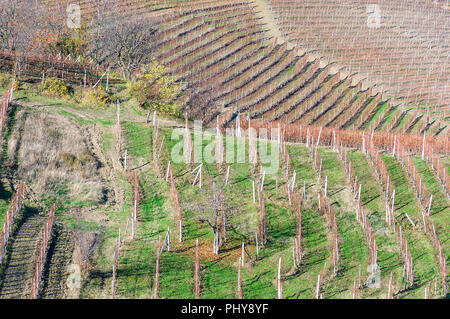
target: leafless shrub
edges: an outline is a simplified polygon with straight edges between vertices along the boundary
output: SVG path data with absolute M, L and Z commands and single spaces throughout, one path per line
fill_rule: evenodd
M 65 17 L 65 9 L 58 3 L 49 11 L 46 5 L 42 4 L 40 0 L 9 0 L 0 2 L 0 50 L 10 52 L 16 54 L 16 67 L 15 72 L 20 73 L 22 67 L 23 61 L 28 55 L 38 53 L 45 53 L 49 46 L 49 41 L 51 42 L 56 35 L 61 33 L 66 29 L 63 22 Z
M 193 93 L 190 97 L 186 108 L 188 108 L 189 117 L 201 120 L 205 123 L 210 123 L 216 116 L 220 114 L 219 105 L 214 99 L 217 95 L 217 89 L 214 85 L 213 87 L 208 87 L 207 89 L 200 92 Z
M 81 266 L 83 272 L 86 273 L 90 270 L 90 262 L 93 255 L 95 251 L 101 242 L 102 230 L 90 231 L 84 227 L 82 222 L 83 218 L 79 210 L 74 214 L 75 222 L 74 232 L 75 246 L 75 262 Z
M 156 21 L 148 17 L 142 18 L 133 18 L 127 17 L 125 12 L 113 6 L 106 9 L 109 13 L 99 16 L 97 29 L 95 38 L 89 50 L 88 54 L 95 57 L 100 65 L 106 65 L 111 68 L 120 68 L 124 78 L 130 78 L 131 74 L 138 69 L 142 65 L 150 62 L 152 55 L 152 43 L 153 37 L 156 32 Z

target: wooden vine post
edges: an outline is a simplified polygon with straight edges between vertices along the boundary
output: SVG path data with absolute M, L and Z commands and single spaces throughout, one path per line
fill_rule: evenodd
M 300 266 L 302 259 L 302 217 L 301 204 L 300 200 L 298 200 L 297 209 L 297 215 L 296 213 L 297 219 L 297 237 L 295 241 L 295 257 L 295 259 L 294 257 L 296 269 Z
M 118 154 L 119 162 L 121 159 L 121 151 L 122 139 L 122 135 L 120 121 L 120 102 L 118 99 L 116 103 L 117 105 L 117 120 L 116 127 L 118 139 Z
M 266 241 L 266 227 L 267 229 L 266 220 L 266 211 L 263 193 L 262 191 L 259 191 L 260 196 L 259 214 L 260 212 L 260 220 L 258 228 L 258 234 L 259 244 L 264 245 Z
M 6 248 L 15 218 L 16 218 L 18 213 L 21 209 L 24 201 L 27 190 L 27 188 L 24 182 L 21 182 L 18 187 L 16 193 L 12 197 L 10 206 L 4 218 L 4 223 L 3 228 L 0 234 L 0 265 L 6 253 Z
M 116 241 L 113 258 L 113 269 L 112 273 L 111 292 L 111 299 L 115 299 L 115 292 L 116 280 L 118 264 L 120 248 L 120 234 L 119 232 L 119 237 Z
M 160 264 L 160 259 L 162 251 L 162 239 L 160 236 L 159 239 L 157 250 L 156 266 L 155 271 L 155 280 L 154 295 L 154 299 L 158 299 L 159 278 Z
M 195 299 L 199 299 L 200 297 L 200 263 L 198 245 L 198 239 L 196 240 L 195 257 L 195 279 L 194 277 L 195 283 L 194 293 L 195 295 Z
M 140 201 L 139 190 L 139 177 L 137 171 L 135 171 L 133 177 L 133 182 L 132 180 L 133 185 L 134 199 L 134 203 L 133 216 L 134 222 L 137 222 L 137 217 L 139 201 Z
M 281 263 L 282 259 L 281 257 L 279 258 L 278 267 L 277 281 L 278 291 L 278 299 L 283 299 L 282 287 L 281 276 Z
M 3 97 L 0 112 L 0 136 L 4 125 L 6 121 L 6 117 L 8 108 L 12 100 L 13 96 L 14 89 L 15 83 L 15 79 L 10 86 L 6 93 Z
M 172 202 L 174 206 L 176 213 L 178 221 L 179 237 L 179 241 L 181 244 L 183 238 L 182 233 L 182 228 L 183 216 L 181 207 L 179 201 L 179 196 L 174 179 L 173 174 L 173 170 L 172 166 L 169 166 L 169 171 L 168 175 L 170 183 L 170 191 Z
M 56 205 L 53 205 L 51 209 L 46 223 L 44 228 L 42 241 L 38 247 L 38 256 L 35 262 L 35 270 L 32 279 L 31 295 L 31 299 L 35 299 L 38 297 L 39 287 L 42 275 L 42 271 L 46 261 L 47 257 L 47 252 L 54 222 L 55 215 L 56 209 Z
M 392 275 L 393 275 L 391 271 L 390 276 L 388 287 L 388 295 L 387 299 L 392 299 L 393 297 L 392 282 Z
M 319 299 L 320 288 L 321 280 L 321 274 L 319 273 L 317 278 L 316 289 L 316 296 L 315 294 L 316 299 Z
M 185 131 L 184 150 L 184 160 L 186 164 L 190 164 L 192 162 L 192 158 L 193 144 L 192 139 L 189 128 L 188 121 L 187 113 L 185 113 Z
M 242 287 L 241 270 L 241 258 L 243 257 L 239 257 L 238 264 L 238 278 L 237 282 L 238 290 L 238 299 L 243 299 Z

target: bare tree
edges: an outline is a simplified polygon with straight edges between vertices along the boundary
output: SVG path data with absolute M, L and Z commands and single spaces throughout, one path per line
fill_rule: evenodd
M 38 0 L 9 0 L 0 2 L 0 50 L 12 53 L 16 56 L 16 73 L 20 73 L 21 66 L 24 59 L 31 54 L 40 53 L 45 53 L 53 39 L 59 34 L 65 30 L 63 21 L 65 16 L 62 12 L 63 8 L 60 4 L 56 3 L 51 11 Z
M 156 25 L 156 21 L 150 18 L 131 18 L 122 13 L 117 9 L 110 9 L 113 11 L 106 15 L 102 15 L 97 30 L 97 38 L 93 42 L 89 54 L 96 57 L 99 64 L 114 68 L 120 68 L 124 78 L 130 78 L 133 72 L 137 70 L 141 65 L 151 62 L 152 50 L 151 46 L 154 34 L 157 32 Z
M 227 231 L 231 230 L 235 231 L 239 228 L 239 224 L 234 217 L 237 216 L 245 210 L 239 202 L 232 200 L 229 188 L 226 185 L 212 181 L 212 184 L 204 185 L 205 196 L 197 201 L 190 201 L 186 200 L 182 203 L 184 211 L 190 211 L 194 213 L 194 219 L 202 223 L 206 223 L 211 229 L 217 239 L 217 250 L 227 239 Z
M 32 49 L 32 39 L 35 34 L 35 27 L 37 23 L 38 16 L 36 12 L 36 4 L 30 0 L 26 1 L 13 0 L 0 2 L 0 49 L 4 51 L 15 53 L 17 55 L 23 54 Z
M 17 6 L 17 1 L 12 1 L 10 2 L 4 1 L 0 3 L 0 47 L 2 50 L 6 50 L 10 48 L 10 43 L 13 36 L 14 30 L 14 19 L 17 14 L 18 9 Z
M 220 113 L 217 102 L 214 98 L 218 95 L 216 86 L 211 86 L 199 92 L 191 93 L 189 100 L 185 107 L 187 112 L 188 107 L 189 117 L 201 120 L 207 124 L 216 118 Z
M 117 0 L 95 0 L 94 8 L 97 8 L 94 14 L 87 13 L 83 14 L 83 29 L 86 33 L 82 40 L 82 52 L 76 53 L 91 58 L 100 65 L 113 68 L 120 68 L 124 78 L 129 78 L 134 71 L 151 60 L 153 49 L 153 37 L 156 32 L 156 25 L 159 19 L 147 17 L 136 17 L 131 15 L 121 6 Z M 0 50 L 13 53 L 20 63 L 20 58 L 36 53 L 59 53 L 57 41 L 65 38 L 70 40 L 74 35 L 73 30 L 69 29 L 65 22 L 67 15 L 67 4 L 56 1 L 51 4 L 38 0 L 9 0 L 0 2 Z

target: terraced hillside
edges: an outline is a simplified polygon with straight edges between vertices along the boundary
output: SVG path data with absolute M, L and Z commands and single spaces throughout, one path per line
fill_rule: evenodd
M 269 1 L 272 12 L 276 15 L 279 29 L 286 39 L 309 51 L 318 50 L 332 61 L 337 61 L 351 70 L 360 73 L 374 84 L 383 85 L 390 95 L 400 97 L 423 112 L 429 111 L 433 117 L 448 117 L 450 97 L 449 83 L 450 73 L 448 43 L 450 14 L 448 1 L 351 1 L 329 0 L 285 1 Z
M 186 91 L 203 92 L 213 87 L 215 94 L 210 103 L 218 103 L 217 113 L 225 113 L 224 121 L 226 125 L 240 113 L 248 113 L 252 119 L 276 120 L 299 123 L 303 125 L 315 125 L 320 113 L 326 113 L 328 118 L 322 117 L 325 125 L 329 125 L 346 127 L 353 125 L 357 127 L 362 125 L 364 118 L 354 122 L 348 115 L 366 111 L 367 116 L 375 114 L 384 100 L 380 93 L 374 102 L 369 104 L 378 93 L 360 83 L 346 72 L 339 72 L 339 66 L 328 65 L 327 61 L 317 56 L 302 52 L 287 43 L 280 44 L 277 39 L 269 38 L 270 29 L 256 13 L 259 7 L 252 3 L 230 3 L 224 8 L 217 6 L 207 10 L 199 10 L 188 20 L 184 17 L 178 22 L 171 22 L 175 25 L 160 33 L 164 40 L 156 47 L 158 51 L 157 57 L 175 74 L 176 78 L 187 82 Z M 235 15 L 238 7 L 239 14 Z
M 112 69 L 105 58 L 66 56 L 61 53 L 42 58 L 5 53 L 7 64 L 0 74 L 0 226 L 0 298 L 135 298 L 388 299 L 449 298 L 447 266 L 449 257 L 450 171 L 446 79 L 448 66 L 443 34 L 447 27 L 431 23 L 447 18 L 444 3 L 422 5 L 431 10 L 421 26 L 406 18 L 399 27 L 385 27 L 376 42 L 362 36 L 366 1 L 274 1 L 262 0 L 198 1 L 78 0 L 85 25 L 75 32 L 78 41 L 84 32 L 102 31 L 103 21 L 114 21 L 114 13 L 123 12 L 122 18 L 149 21 L 151 40 L 139 44 L 151 49 L 152 66 L 161 71 L 141 93 L 153 94 L 167 89 L 171 83 L 179 84 L 181 89 L 164 104 L 156 97 L 145 105 L 132 91 L 142 73 L 138 67 L 128 74 L 122 68 Z M 41 8 L 52 8 L 55 16 L 65 10 L 70 1 L 44 0 Z M 407 3 L 381 1 L 381 9 L 401 18 L 399 11 Z M 391 42 L 399 46 L 384 49 L 383 55 L 371 54 Z M 331 13 L 330 26 L 319 12 L 327 10 Z M 358 14 L 353 26 L 349 21 L 349 12 Z M 424 39 L 423 28 L 430 29 L 430 36 Z M 167 111 L 170 104 L 178 106 L 176 112 Z M 428 45 L 431 63 L 424 52 Z M 411 42 L 418 47 L 414 54 Z
M 409 145 L 405 134 L 399 141 L 397 153 L 392 154 L 391 142 L 382 144 L 383 132 L 355 139 L 345 130 L 304 128 L 303 133 L 291 130 L 297 125 L 282 125 L 272 141 L 205 133 L 201 143 L 205 153 L 223 143 L 223 162 L 211 162 L 207 158 L 188 164 L 174 160 L 175 149 L 179 147 L 179 140 L 171 138 L 176 128 L 186 137 L 184 123 L 157 117 L 156 122 L 146 123 L 146 112 L 123 103 L 118 123 L 116 109 L 92 110 L 47 99 L 45 110 L 34 111 L 40 101 L 28 96 L 27 106 L 18 103 L 9 144 L 17 144 L 17 132 L 24 131 L 19 150 L 28 142 L 27 129 L 31 119 L 51 123 L 57 118 L 60 123 L 54 130 L 71 127 L 88 133 L 87 147 L 107 169 L 100 172 L 106 201 L 80 203 L 59 201 L 64 210 L 60 210 L 49 246 L 47 262 L 43 270 L 38 298 L 60 298 L 72 296 L 87 298 L 173 298 L 235 298 L 241 294 L 245 298 L 276 298 L 280 296 L 279 281 L 283 287 L 282 298 L 423 298 L 426 288 L 429 296 L 444 297 L 448 294 L 446 230 L 449 209 L 448 187 L 441 179 L 448 181 L 448 169 L 435 161 L 439 158 L 445 164 L 448 156 L 431 137 L 425 141 L 430 145 L 422 161 L 420 152 L 411 145 L 418 171 L 425 180 L 420 190 L 409 178 L 408 162 L 401 149 Z M 27 208 L 19 216 L 9 244 L 1 279 L 1 292 L 4 297 L 28 297 L 39 232 L 46 220 Z M 76 255 L 94 246 L 79 288 L 68 288 L 68 265 L 79 262 Z M 97 233 L 98 246 L 82 245 L 75 225 L 80 216 L 86 230 L 103 229 Z M 422 201 L 414 196 L 429 196 L 429 191 L 434 198 L 429 216 Z M 227 207 L 217 212 L 225 222 L 215 224 L 210 208 Z M 198 133 L 188 122 L 188 131 L 194 145 L 198 145 Z M 27 163 L 19 154 L 17 175 Z M 239 153 L 244 148 L 244 161 L 231 160 Z M 282 142 L 292 136 L 302 137 L 300 141 Z M 236 279 L 240 268 L 241 287 L 239 291 Z M 28 198 L 25 205 L 34 208 L 36 203 Z M 14 148 L 10 148 L 10 158 L 14 158 Z M 279 258 L 281 277 L 277 278 Z M 195 253 L 198 239 L 199 258 Z M 256 160 L 249 162 L 246 153 Z M 386 145 L 383 150 L 376 145 Z
M 282 145 L 279 155 L 280 168 L 273 174 L 260 175 L 267 167 L 267 158 L 260 152 L 256 168 L 250 163 L 209 163 L 205 161 L 189 164 L 169 162 L 173 149 L 178 142 L 170 140 L 172 128 L 128 120 L 121 123 L 121 129 L 125 139 L 124 149 L 128 150 L 130 174 L 139 173 L 139 202 L 133 236 L 130 232 L 130 222 L 126 220 L 127 213 L 121 217 L 121 244 L 116 269 L 115 298 L 147 298 L 156 295 L 161 298 L 193 298 L 195 294 L 195 246 L 198 238 L 200 254 L 200 298 L 233 298 L 239 295 L 236 282 L 239 257 L 245 256 L 241 269 L 242 291 L 244 298 L 277 298 L 277 263 L 282 258 L 281 277 L 284 298 L 316 298 L 317 276 L 321 275 L 319 290 L 321 298 L 352 298 L 354 294 L 361 298 L 387 298 L 390 274 L 394 274 L 391 283 L 395 298 L 422 298 L 425 287 L 442 287 L 442 277 L 438 251 L 428 233 L 423 233 L 420 219 L 416 212 L 420 206 L 402 191 L 410 192 L 411 186 L 403 185 L 396 174 L 405 174 L 401 165 L 386 166 L 395 190 L 395 228 L 385 223 L 386 205 L 391 206 L 391 189 L 385 194 L 385 186 L 367 151 L 329 145 L 327 137 L 309 145 L 294 143 Z M 217 233 L 208 223 L 201 207 L 208 203 L 215 187 L 224 192 L 227 204 L 239 202 L 238 213 L 227 215 L 225 230 L 226 236 L 215 253 L 214 244 Z M 101 267 L 102 278 L 92 275 L 83 297 L 105 295 L 109 290 L 104 274 L 114 261 L 110 257 L 102 259 L 96 267 Z M 407 239 L 409 247 L 407 253 L 412 255 L 414 276 L 405 278 L 403 255 Z M 263 245 L 260 241 L 261 205 L 263 205 L 267 224 L 267 240 Z M 158 238 L 164 241 L 170 228 L 170 251 L 165 244 L 159 258 L 157 254 Z M 338 261 L 334 260 L 333 217 L 337 222 L 337 247 Z M 446 207 L 426 222 L 433 223 L 449 213 L 448 199 Z M 177 204 L 181 205 L 182 223 L 182 242 L 179 241 L 179 217 L 176 212 Z M 216 134 L 202 143 L 205 148 L 210 143 L 221 143 Z M 298 235 L 301 239 L 300 261 L 294 258 L 298 247 Z M 223 137 L 224 147 L 229 152 L 234 150 L 226 145 L 233 140 Z M 380 269 L 372 274 L 373 257 Z M 396 162 L 395 157 L 385 154 L 383 160 Z M 245 139 L 245 149 L 250 151 L 252 142 Z M 194 168 L 203 163 L 201 177 Z M 370 284 L 377 276 L 381 279 L 379 284 Z M 317 132 L 311 134 L 315 141 L 319 138 Z M 127 201 L 133 203 L 132 190 Z M 174 186 L 178 195 L 176 200 L 173 196 Z M 410 223 L 405 213 L 413 220 L 414 228 Z M 398 233 L 400 225 L 402 245 L 399 240 Z M 275 139 L 271 147 L 279 148 Z M 254 188 L 263 190 L 258 196 Z M 370 223 L 372 232 L 365 231 Z M 354 279 L 359 284 L 353 289 Z M 193 139 L 197 132 L 191 131 Z M 242 242 L 246 250 L 242 253 Z M 128 212 L 134 208 L 131 203 Z
M 138 14 L 155 18 L 159 21 L 154 41 L 151 45 L 156 59 L 168 67 L 170 73 L 184 84 L 184 93 L 177 102 L 187 106 L 190 96 L 203 96 L 207 101 L 201 109 L 189 108 L 190 118 L 200 118 L 212 123 L 220 113 L 224 125 L 229 125 L 240 114 L 248 114 L 249 118 L 319 126 L 330 126 L 343 128 L 372 129 L 416 133 L 446 134 L 448 111 L 445 105 L 445 83 L 447 64 L 443 63 L 438 79 L 431 78 L 415 75 L 416 81 L 409 81 L 387 63 L 381 62 L 389 71 L 382 71 L 378 64 L 369 59 L 360 59 L 364 65 L 375 68 L 372 74 L 356 62 L 356 58 L 340 53 L 338 43 L 333 53 L 347 58 L 337 60 L 329 53 L 335 44 L 327 38 L 319 41 L 328 47 L 314 47 L 309 38 L 320 39 L 301 24 L 317 16 L 323 5 L 332 9 L 336 7 L 337 16 L 345 18 L 352 5 L 340 9 L 338 1 L 332 5 L 322 2 L 298 5 L 287 1 L 232 1 L 167 1 L 163 3 L 150 1 L 140 5 L 132 1 L 114 1 L 109 4 Z M 412 86 L 418 99 L 421 108 L 412 109 L 404 104 L 405 89 L 411 91 Z M 81 3 L 82 13 L 95 20 L 96 5 L 87 1 Z M 386 76 L 392 77 L 395 70 L 396 83 L 409 84 L 404 90 L 397 89 L 393 80 L 391 85 L 385 85 Z M 418 92 L 422 86 L 427 87 L 433 82 L 433 97 L 441 96 L 439 101 L 428 98 L 425 91 Z M 346 37 L 333 37 L 340 29 L 328 34 L 334 39 L 339 39 L 348 52 L 354 49 L 346 42 Z M 415 72 L 423 63 L 421 54 L 408 74 Z M 301 23 L 295 22 L 295 28 L 284 28 L 297 18 L 295 9 L 299 11 Z M 283 14 L 292 9 L 295 15 L 285 19 Z M 399 67 L 403 65 L 394 59 L 397 55 L 392 54 L 391 62 Z M 354 28 L 360 28 L 362 18 L 358 18 Z M 431 54 L 439 59 L 446 54 L 442 53 Z M 106 15 L 108 11 L 106 4 L 100 8 Z M 336 18 L 330 28 L 343 21 Z M 431 110 L 425 107 L 436 104 L 440 106 Z M 296 28 L 301 28 L 305 34 L 295 33 Z M 415 43 L 404 40 L 411 49 Z M 399 36 L 396 43 L 400 46 L 403 40 Z M 385 42 L 374 44 L 374 50 Z M 379 74 L 383 75 L 383 81 L 378 80 Z M 440 62 L 434 61 L 432 65 L 437 66 Z M 407 64 L 402 70 L 411 69 Z M 322 24 L 318 23 L 318 29 L 322 30 Z M 435 31 L 436 36 L 444 32 Z M 429 69 L 427 74 L 433 73 L 433 69 Z M 400 52 L 398 47 L 392 52 Z M 427 110 L 425 115 L 421 109 Z M 349 26 L 348 22 L 341 25 Z M 371 29 L 366 32 L 376 32 Z

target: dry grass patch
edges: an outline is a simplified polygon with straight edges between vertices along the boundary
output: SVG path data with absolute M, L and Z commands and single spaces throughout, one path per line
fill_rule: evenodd
M 10 169 L 17 169 L 17 178 L 24 181 L 31 187 L 38 197 L 52 201 L 57 201 L 63 204 L 76 202 L 80 205 L 84 203 L 99 204 L 105 202 L 103 182 L 98 172 L 100 164 L 91 151 L 82 130 L 70 119 L 62 117 L 56 113 L 28 109 L 19 113 L 17 117 L 17 124 L 8 145 L 8 156 L 10 160 Z

